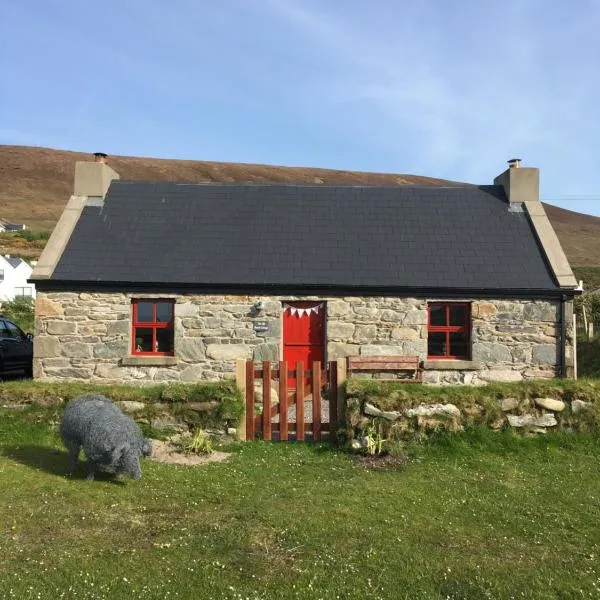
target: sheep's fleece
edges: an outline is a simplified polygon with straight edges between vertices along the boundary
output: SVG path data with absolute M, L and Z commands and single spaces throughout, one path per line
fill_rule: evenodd
M 132 418 L 126 415 L 110 400 L 102 395 L 87 394 L 74 398 L 66 407 L 61 420 L 60 431 L 64 443 L 69 452 L 70 470 L 72 474 L 77 466 L 80 449 L 82 446 L 88 461 L 88 479 L 93 480 L 96 472 L 100 470 L 116 475 L 127 474 L 136 479 L 141 478 L 140 457 L 151 455 L 151 441 L 144 437 L 139 427 Z

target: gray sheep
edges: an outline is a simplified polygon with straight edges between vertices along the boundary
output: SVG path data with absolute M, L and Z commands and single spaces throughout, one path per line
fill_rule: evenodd
M 77 466 L 80 448 L 83 447 L 88 463 L 88 480 L 93 480 L 96 472 L 100 470 L 115 475 L 128 474 L 134 479 L 141 479 L 140 457 L 151 455 L 151 441 L 144 437 L 139 427 L 131 417 L 125 415 L 111 400 L 102 395 L 87 394 L 78 397 L 69 402 L 63 414 L 60 425 L 60 432 L 64 443 L 69 452 L 70 472 L 74 472 Z

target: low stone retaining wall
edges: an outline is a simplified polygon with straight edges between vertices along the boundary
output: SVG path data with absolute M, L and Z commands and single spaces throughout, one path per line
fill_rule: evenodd
M 480 400 L 414 404 L 405 400 L 392 410 L 389 410 L 390 401 L 380 402 L 385 408 L 378 407 L 377 398 L 363 399 L 349 395 L 346 401 L 348 434 L 353 440 L 353 446 L 358 449 L 366 445 L 367 431 L 375 432 L 391 441 L 410 440 L 417 436 L 441 430 L 457 432 L 471 426 L 487 426 L 494 430 L 510 429 L 524 434 L 541 434 L 562 429 L 569 429 L 586 431 L 597 430 L 600 423 L 600 397 L 597 402 L 575 399 L 560 399 L 553 397 L 520 398 L 508 395 L 502 398 L 492 398 L 482 394 Z

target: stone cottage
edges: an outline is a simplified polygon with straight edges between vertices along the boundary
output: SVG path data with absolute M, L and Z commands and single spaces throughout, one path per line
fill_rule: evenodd
M 529 378 L 573 375 L 574 359 L 573 299 L 577 283 L 539 199 L 539 171 L 513 162 L 491 185 L 438 187 L 180 183 L 122 181 L 100 154 L 95 161 L 76 163 L 74 191 L 31 278 L 37 287 L 34 369 L 35 378 L 110 381 L 195 381 L 233 377 L 236 359 L 325 361 L 354 355 L 419 355 L 427 382 L 515 381 Z

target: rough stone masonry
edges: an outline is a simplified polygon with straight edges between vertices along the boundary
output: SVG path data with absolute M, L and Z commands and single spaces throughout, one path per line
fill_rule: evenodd
M 279 360 L 282 352 L 282 301 L 311 300 L 326 302 L 327 361 L 351 355 L 419 355 L 425 364 L 424 381 L 428 383 L 481 383 L 492 380 L 509 381 L 555 376 L 559 350 L 559 302 L 555 301 L 461 299 L 471 303 L 472 351 L 471 361 L 427 361 L 427 302 L 445 300 L 441 298 L 348 297 L 340 298 L 230 295 L 40 292 L 37 297 L 34 354 L 34 377 L 49 380 L 91 380 L 107 382 L 144 382 L 213 380 L 234 377 L 236 359 Z M 139 357 L 130 355 L 132 299 L 153 298 L 175 298 L 175 357 Z M 573 361 L 572 306 L 568 303 L 567 361 Z M 257 316 L 251 307 L 260 299 L 265 308 Z M 257 319 L 268 325 L 255 332 L 253 324 Z

